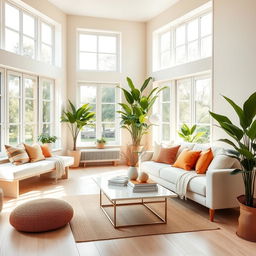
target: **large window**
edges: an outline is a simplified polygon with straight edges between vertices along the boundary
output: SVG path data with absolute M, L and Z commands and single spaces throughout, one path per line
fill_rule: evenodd
M 209 112 L 211 108 L 211 80 L 209 74 L 204 76 L 193 77 L 166 82 L 159 84 L 162 86 L 167 86 L 167 89 L 162 92 L 159 98 L 159 104 L 155 107 L 154 111 L 160 114 L 160 124 L 154 128 L 154 139 L 160 142 L 169 142 L 178 139 L 177 132 L 184 123 L 190 126 L 196 124 L 197 126 L 197 131 L 204 131 L 205 135 L 202 137 L 201 142 L 210 142 L 211 124 Z
M 78 56 L 78 61 L 79 69 L 82 70 L 109 71 L 119 71 L 119 34 L 85 32 L 79 31 L 78 34 L 79 47 Z
M 79 101 L 80 105 L 88 103 L 94 108 L 91 110 L 96 112 L 96 116 L 95 125 L 90 127 L 86 126 L 81 133 L 80 142 L 82 144 L 94 144 L 96 139 L 97 138 L 105 137 L 109 144 L 119 144 L 119 123 L 118 116 L 116 112 L 118 107 L 117 102 L 119 102 L 119 92 L 117 89 L 115 84 L 103 84 L 83 83 L 79 83 Z
M 158 70 L 181 64 L 197 60 L 198 59 L 209 57 L 212 55 L 212 14 L 210 11 L 206 11 L 195 17 L 189 19 L 183 22 L 174 25 L 170 25 L 169 28 L 159 32 L 155 32 L 154 37 L 154 69 Z
M 30 144 L 36 142 L 39 134 L 44 133 L 52 135 L 57 135 L 55 116 L 55 89 L 54 80 L 39 77 L 34 75 L 30 75 L 14 71 L 8 70 L 0 69 L 0 108 L 1 112 L 0 119 L 0 141 L 1 151 L 2 151 L 4 144 L 10 144 L 15 146 L 23 142 Z M 4 74 L 6 74 L 6 79 L 4 79 Z
M 54 54 L 55 50 L 54 43 L 55 33 L 54 26 L 40 17 L 33 14 L 19 6 L 13 4 L 8 1 L 3 1 L 3 14 L 2 18 L 3 28 L 3 40 L 2 44 L 4 49 L 8 51 L 42 61 L 50 64 L 54 64 Z

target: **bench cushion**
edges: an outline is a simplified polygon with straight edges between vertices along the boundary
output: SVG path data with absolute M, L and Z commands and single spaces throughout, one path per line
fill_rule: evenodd
M 18 180 L 23 179 L 41 174 L 42 173 L 55 169 L 55 162 L 51 159 L 53 158 L 46 158 L 48 159 L 32 163 L 27 163 L 20 165 L 14 165 L 10 163 L 8 163 L 0 164 L 0 179 L 9 180 Z M 65 156 L 61 156 L 61 159 L 63 159 L 65 166 L 69 166 L 73 164 L 73 157 Z

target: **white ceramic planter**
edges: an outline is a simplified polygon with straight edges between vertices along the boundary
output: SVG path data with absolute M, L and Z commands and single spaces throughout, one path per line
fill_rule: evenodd
M 128 171 L 127 175 L 130 181 L 131 180 L 136 180 L 138 176 L 138 171 L 137 167 L 130 166 L 128 169 Z

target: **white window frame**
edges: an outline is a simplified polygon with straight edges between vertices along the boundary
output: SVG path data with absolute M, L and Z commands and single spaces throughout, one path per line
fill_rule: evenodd
M 119 84 L 117 83 L 97 83 L 85 82 L 79 81 L 78 84 L 77 105 L 81 105 L 80 98 L 79 99 L 80 90 L 80 86 L 92 86 L 96 87 L 96 103 L 95 101 L 96 108 L 96 119 L 95 123 L 96 127 L 96 139 L 101 138 L 102 136 L 102 130 L 101 128 L 103 123 L 115 124 L 115 141 L 110 141 L 106 144 L 110 146 L 115 145 L 120 145 L 121 134 L 120 131 L 120 119 L 119 115 L 116 111 L 121 109 L 120 108 L 118 104 L 119 103 L 121 99 L 121 95 L 120 90 L 115 87 Z M 102 116 L 101 105 L 102 107 L 101 95 L 102 97 L 101 90 L 104 87 L 108 87 L 115 88 L 115 118 L 115 122 L 104 122 L 101 120 Z M 81 142 L 81 136 L 79 136 L 78 139 L 78 145 L 81 146 L 90 146 L 95 145 L 95 141 L 93 142 Z M 87 103 L 89 102 L 85 102 L 83 103 Z M 112 104 L 114 103 L 110 103 L 108 104 Z
M 81 71 L 98 72 L 120 72 L 120 33 L 106 32 L 100 32 L 88 30 L 84 30 L 78 29 L 77 32 L 77 70 Z M 99 36 L 104 36 L 115 37 L 116 39 L 116 52 L 114 53 L 99 52 L 99 46 L 98 42 L 99 40 Z M 82 51 L 80 49 L 80 35 L 91 35 L 96 36 L 97 40 L 97 47 L 96 52 Z M 114 70 L 103 70 L 99 69 L 99 54 L 110 54 L 115 55 L 116 63 L 116 69 Z M 96 69 L 84 69 L 80 68 L 80 53 L 93 53 L 97 55 Z
M 0 133 L 1 138 L 0 147 L 0 153 L 4 151 L 3 147 L 4 147 L 6 135 L 5 133 L 6 129 L 5 125 L 6 123 L 5 116 L 6 118 L 6 113 L 5 109 L 6 105 L 5 88 L 5 70 L 1 68 L 0 69 L 0 75 L 1 73 L 0 82 L 0 93 L 1 103 L 0 101 L 1 107 L 0 105 L 1 109 L 0 113 L 1 117 L 0 122 L 1 135 Z

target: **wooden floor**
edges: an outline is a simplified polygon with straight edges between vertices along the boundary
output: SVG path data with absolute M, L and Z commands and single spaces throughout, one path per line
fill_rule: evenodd
M 91 178 L 92 176 L 114 171 L 117 172 L 127 169 L 123 166 L 114 167 L 110 166 L 108 167 L 90 167 L 70 170 L 70 178 L 67 180 L 62 180 L 57 183 L 50 179 L 44 179 L 37 177 L 23 181 L 21 185 L 21 196 L 17 199 L 5 198 L 4 208 L 0 216 L 0 256 L 64 256 L 144 256 L 167 256 L 171 255 L 176 256 L 184 255 L 189 256 L 227 256 L 231 255 L 256 256 L 256 243 L 248 242 L 243 240 L 236 236 L 235 232 L 237 223 L 238 213 L 237 209 L 216 211 L 216 222 L 219 226 L 220 230 L 185 233 L 139 237 L 104 241 L 83 243 L 75 243 L 69 226 L 56 231 L 39 234 L 27 234 L 19 233 L 11 227 L 8 220 L 10 211 L 18 205 L 29 200 L 48 197 L 59 198 L 66 195 L 91 194 L 99 193 L 98 188 Z M 187 201 L 188 206 L 193 208 L 195 213 L 208 218 L 208 210 L 205 208 L 191 201 Z

